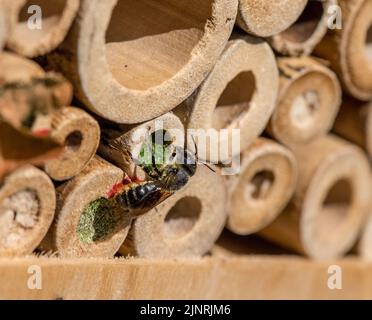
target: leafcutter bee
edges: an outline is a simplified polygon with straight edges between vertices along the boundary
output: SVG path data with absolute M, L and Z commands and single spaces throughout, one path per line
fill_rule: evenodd
M 197 161 L 196 156 L 191 154 L 188 150 L 168 144 L 161 145 L 162 151 L 160 153 L 152 139 L 148 143 L 151 147 L 146 151 L 150 151 L 145 157 L 143 151 L 138 164 L 146 173 L 147 177 L 146 181 L 140 181 L 135 177 L 126 177 L 123 182 L 113 188 L 109 193 L 109 197 L 115 199 L 125 210 L 129 211 L 134 215 L 139 215 L 151 209 L 163 201 L 176 192 L 185 187 L 191 177 L 195 174 L 197 167 Z M 114 143 L 105 140 L 106 145 L 122 153 L 122 157 L 126 158 L 129 163 L 134 161 L 132 156 L 122 144 L 121 146 L 117 139 Z

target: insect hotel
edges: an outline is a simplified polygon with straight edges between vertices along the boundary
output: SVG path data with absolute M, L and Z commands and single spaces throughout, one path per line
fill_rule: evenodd
M 0 0 L 0 299 L 372 299 L 372 174 L 372 0 L 21 0 Z

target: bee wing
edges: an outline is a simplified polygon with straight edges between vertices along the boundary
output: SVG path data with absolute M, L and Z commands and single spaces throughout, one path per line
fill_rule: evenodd
M 108 141 L 106 139 L 106 143 L 107 147 L 121 154 L 121 156 L 127 163 L 131 163 L 133 160 L 132 154 L 128 150 L 128 149 L 120 140 L 120 138 L 117 139 Z

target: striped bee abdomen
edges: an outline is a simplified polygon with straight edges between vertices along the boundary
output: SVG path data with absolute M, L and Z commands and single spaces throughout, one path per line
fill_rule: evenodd
M 154 181 L 149 181 L 151 182 L 146 182 L 142 184 L 133 184 L 126 190 L 117 196 L 117 201 L 123 208 L 131 210 L 142 209 L 148 208 L 151 209 L 158 202 L 161 197 L 161 193 L 162 189 L 159 183 Z

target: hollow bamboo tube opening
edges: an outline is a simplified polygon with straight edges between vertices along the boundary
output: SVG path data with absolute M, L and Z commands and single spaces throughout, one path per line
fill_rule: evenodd
M 64 151 L 59 157 L 47 163 L 45 169 L 49 176 L 54 180 L 61 181 L 70 179 L 82 171 L 95 154 L 99 145 L 100 135 L 100 129 L 98 124 L 92 117 L 82 110 L 71 107 L 66 107 L 52 116 L 52 125 L 51 138 L 61 144 L 65 146 Z
M 138 165 L 139 156 L 143 145 L 154 135 L 159 134 L 162 130 L 164 134 L 164 141 L 161 141 L 164 145 L 169 143 L 176 147 L 184 148 L 185 140 L 184 141 L 185 130 L 183 125 L 179 118 L 172 113 L 168 113 L 155 119 L 136 126 L 122 126 L 112 129 L 103 129 L 103 138 L 99 147 L 99 154 L 104 158 L 113 163 L 133 178 L 138 178 L 142 180 L 146 178 L 144 174 L 141 170 Z
M 269 37 L 282 32 L 295 22 L 301 14 L 307 4 L 307 0 L 281 0 L 277 1 L 267 0 L 239 0 L 239 8 L 237 22 L 240 28 L 251 34 L 261 37 Z
M 237 9 L 237 0 L 209 0 L 200 2 L 196 0 L 122 0 L 98 1 L 84 0 L 73 32 L 62 48 L 71 52 L 76 58 L 75 65 L 71 66 L 71 61 L 61 54 L 50 58 L 51 63 L 55 62 L 79 85 L 77 89 L 78 98 L 94 111 L 103 117 L 119 123 L 140 123 L 159 116 L 169 111 L 179 104 L 195 90 L 211 69 L 225 46 L 234 25 Z M 97 24 L 102 28 L 91 28 Z M 100 11 L 100 16 L 94 13 Z
M 228 212 L 229 216 L 227 225 L 229 230 L 240 235 L 247 235 L 257 232 L 265 227 L 272 222 L 288 203 L 295 189 L 297 176 L 297 167 L 294 157 L 291 152 L 278 144 L 266 139 L 258 139 L 254 144 L 242 153 L 241 160 L 241 167 L 239 176 L 226 177 L 227 188 L 229 196 L 228 205 Z
M 124 177 L 122 171 L 96 156 L 81 173 L 68 182 L 58 188 L 57 193 L 58 197 L 56 218 L 48 235 L 44 240 L 42 245 L 42 249 L 47 250 L 56 250 L 61 257 L 113 257 L 123 242 L 128 232 L 130 221 L 129 217 L 122 208 L 113 205 L 108 201 L 109 193 L 113 187 L 122 181 Z
M 32 166 L 24 166 L 6 177 L 0 189 L 0 256 L 20 256 L 30 254 L 34 251 L 43 239 L 47 232 L 53 220 L 56 203 L 55 189 L 51 181 L 47 175 L 38 169 Z
M 243 38 L 230 41 L 227 47 L 209 76 L 193 96 L 178 107 L 175 112 L 184 123 L 188 130 L 188 148 L 195 151 L 194 138 L 198 142 L 199 159 L 217 162 L 223 162 L 235 156 L 251 144 L 264 130 L 274 109 L 278 88 L 278 71 L 273 53 L 269 46 L 261 40 L 247 36 Z M 240 147 L 232 151 L 233 132 L 236 129 L 240 130 Z M 201 141 L 203 133 L 207 134 L 210 133 L 210 145 Z M 220 129 L 226 129 L 228 134 L 221 135 Z M 223 148 L 229 150 L 225 154 L 218 152 Z M 215 129 L 212 133 L 209 128 Z
M 343 83 L 344 87 L 350 95 L 360 100 L 367 101 L 372 99 L 372 60 L 371 52 L 372 4 L 372 0 L 356 0 L 358 1 L 339 0 L 342 16 L 342 29 L 330 30 L 325 38 L 317 47 L 315 53 L 320 56 L 330 61 L 332 67 L 338 74 Z
M 210 250 L 222 231 L 226 221 L 225 198 L 225 188 L 222 178 L 204 166 L 199 166 L 196 175 L 192 177 L 189 185 L 184 189 L 180 191 L 149 212 L 135 220 L 125 242 L 119 252 L 125 255 L 129 254 L 146 258 L 183 258 L 200 257 Z
M 284 58 L 278 59 L 278 63 L 280 71 L 280 85 L 278 102 L 269 124 L 268 131 L 279 141 L 287 145 L 294 145 L 307 142 L 325 134 L 331 129 L 339 109 L 341 102 L 341 87 L 335 74 L 327 68 L 313 59 L 303 57 L 301 58 Z
M 365 103 L 347 96 L 345 96 L 339 113 L 336 119 L 333 129 L 334 132 L 344 138 L 364 148 L 372 159 L 372 103 Z
M 8 47 L 12 50 L 22 55 L 29 57 L 34 57 L 48 53 L 55 49 L 65 38 L 69 30 L 78 11 L 79 5 L 79 0 L 55 0 L 51 1 L 45 0 L 14 0 L 10 12 L 10 34 L 8 40 Z
M 334 259 L 344 254 L 352 247 L 356 240 L 360 229 L 370 205 L 370 169 L 368 160 L 359 148 L 333 136 L 318 139 L 306 145 L 295 148 L 294 152 L 299 166 L 299 182 L 293 200 L 280 216 L 267 228 L 263 230 L 261 234 L 268 239 L 284 246 L 305 254 L 315 259 Z
M 327 9 L 331 6 L 336 5 L 336 0 L 309 0 L 302 14 L 294 24 L 284 31 L 270 38 L 270 42 L 274 49 L 281 54 L 293 56 L 308 55 L 312 52 L 318 43 L 320 42 L 327 32 L 330 17 Z

